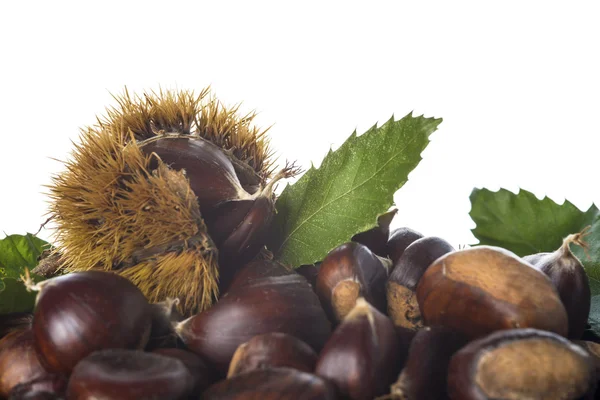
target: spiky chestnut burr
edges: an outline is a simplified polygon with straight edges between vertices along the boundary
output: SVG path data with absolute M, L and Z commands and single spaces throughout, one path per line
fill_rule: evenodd
M 118 107 L 109 109 L 106 117 L 99 119 L 99 126 L 85 130 L 65 172 L 55 177 L 50 189 L 52 201 L 50 211 L 56 225 L 57 251 L 63 255 L 63 270 L 70 272 L 90 269 L 115 270 L 135 283 L 153 303 L 170 297 L 181 299 L 180 308 L 187 316 L 208 308 L 217 296 L 219 276 L 229 277 L 242 265 L 253 258 L 261 250 L 274 208 L 273 186 L 276 181 L 299 172 L 292 166 L 288 166 L 267 183 L 272 173 L 271 153 L 265 133 L 250 125 L 254 115 L 237 116 L 238 107 L 227 109 L 214 98 L 204 101 L 208 94 L 207 89 L 197 96 L 188 91 L 147 93 L 142 97 L 131 97 L 128 93 L 117 99 Z M 236 206 L 239 212 L 223 217 L 219 210 Z

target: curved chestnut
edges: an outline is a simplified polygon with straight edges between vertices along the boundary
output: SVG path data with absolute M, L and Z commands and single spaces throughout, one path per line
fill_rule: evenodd
M 385 289 L 385 284 L 388 272 L 383 260 L 377 256 L 364 245 L 353 242 L 349 242 L 339 246 L 330 252 L 322 261 L 316 283 L 316 291 L 322 304 L 332 321 L 341 321 L 353 308 L 358 297 L 362 297 L 375 307 L 383 312 L 386 306 Z
M 540 253 L 524 257 L 524 260 L 531 262 L 535 267 L 546 274 L 551 280 L 558 292 L 567 312 L 569 323 L 569 329 L 568 338 L 573 339 L 580 339 L 585 331 L 591 306 L 591 291 L 588 276 L 581 262 L 571 251 L 569 245 L 572 243 L 577 244 L 587 249 L 589 245 L 582 239 L 586 234 L 586 230 L 580 233 L 567 236 L 558 250 L 551 253 Z
M 397 213 L 398 209 L 394 209 L 377 217 L 377 226 L 371 229 L 354 235 L 351 239 L 351 241 L 365 245 L 374 253 L 381 257 L 387 257 L 387 244 L 390 232 L 389 227 L 394 217 Z
M 410 228 L 406 227 L 400 227 L 391 232 L 390 236 L 386 244 L 387 254 L 395 265 L 407 247 L 415 241 L 424 237 L 424 235 Z
M 182 362 L 189 372 L 192 378 L 192 395 L 198 395 L 200 394 L 213 383 L 217 380 L 217 376 L 214 372 L 212 367 L 195 353 L 179 348 L 160 348 L 152 351 L 152 353 L 176 359 Z
M 595 368 L 590 356 L 580 347 L 553 333 L 534 329 L 515 329 L 496 332 L 484 338 L 472 342 L 457 352 L 451 359 L 448 376 L 448 390 L 450 398 L 465 400 L 510 399 L 572 399 L 593 400 L 596 383 Z
M 151 327 L 151 310 L 148 302 L 140 290 L 125 278 L 113 273 L 96 271 L 87 271 L 64 275 L 44 281 L 36 300 L 32 327 L 36 351 L 42 363 L 49 372 L 68 374 L 79 361 L 94 351 L 109 348 L 143 348 L 147 343 Z
M 178 359 L 157 354 L 125 349 L 110 349 L 94 352 L 77 364 L 70 377 L 67 389 L 67 399 L 72 400 L 84 400 L 101 399 L 122 400 L 159 398 L 166 400 L 177 400 L 183 398 L 191 393 L 193 386 L 193 379 L 187 367 Z
M 300 371 L 313 372 L 317 359 L 317 355 L 311 347 L 297 338 L 288 334 L 274 332 L 256 336 L 241 345 L 236 349 L 229 366 L 227 378 L 258 369 L 266 369 L 276 367 L 286 367 L 293 368 Z
M 270 368 L 272 369 L 256 370 L 234 376 L 216 383 L 203 393 L 202 400 L 296 400 L 300 399 L 323 400 L 332 400 L 339 399 L 334 385 L 326 380 L 312 374 L 290 368 Z
M 453 354 L 468 343 L 468 339 L 463 335 L 443 327 L 424 327 L 417 332 L 411 343 L 408 358 L 397 380 L 392 386 L 391 394 L 401 399 L 436 400 L 443 400 L 447 398 L 447 385 L 448 365 Z
M 400 326 L 415 330 L 423 326 L 421 314 L 415 292 L 418 282 L 429 266 L 442 255 L 452 252 L 454 248 L 446 241 L 437 237 L 425 237 L 416 240 L 407 247 L 395 264 L 386 284 L 387 308 L 388 314 L 396 326 Z
M 10 392 L 7 400 L 59 400 L 64 399 L 64 397 L 68 381 L 68 378 L 62 375 L 48 374 L 16 385 Z
M 317 375 L 334 382 L 343 396 L 355 400 L 369 400 L 386 393 L 400 370 L 401 366 L 398 355 L 401 351 L 399 337 L 392 322 L 384 315 L 371 306 L 365 299 L 359 297 L 355 306 L 335 330 L 319 355 L 315 371 Z
M 272 332 L 288 333 L 302 340 L 317 351 L 321 349 L 331 332 L 331 326 L 316 295 L 304 278 L 274 262 L 262 261 L 250 263 L 243 268 L 232 284 L 230 289 L 213 307 L 178 324 L 175 329 L 187 347 L 215 366 L 222 374 L 226 373 L 230 361 L 238 346 L 257 335 Z
M 7 397 L 12 389 L 19 384 L 45 376 L 48 374 L 40 362 L 36 354 L 34 347 L 34 338 L 32 330 L 28 327 L 17 329 L 13 331 L 0 340 L 0 397 Z
M 472 338 L 480 337 L 497 330 L 521 328 L 534 328 L 551 331 L 563 336 L 567 336 L 568 326 L 567 314 L 555 288 L 548 277 L 509 251 L 494 246 L 478 246 L 473 248 L 452 252 L 441 257 L 428 268 L 418 284 L 416 293 L 419 307 L 426 325 L 441 325 L 465 334 Z

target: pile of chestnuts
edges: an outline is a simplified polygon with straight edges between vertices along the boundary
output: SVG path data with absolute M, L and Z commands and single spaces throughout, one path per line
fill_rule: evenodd
M 34 284 L 24 279 L 30 289 L 38 290 L 34 312 L 2 316 L 0 331 L 0 397 L 8 399 L 354 399 L 457 399 L 593 399 L 600 374 L 600 344 L 582 340 L 590 309 L 589 281 L 579 260 L 571 253 L 570 244 L 585 246 L 584 233 L 569 235 L 557 251 L 520 258 L 506 250 L 488 245 L 456 250 L 442 238 L 428 237 L 406 227 L 391 231 L 381 227 L 361 234 L 332 250 L 320 263 L 291 269 L 273 260 L 255 260 L 244 265 L 233 278 L 226 291 L 212 307 L 184 319 L 177 311 L 177 298 L 151 304 L 137 287 L 120 274 L 98 271 L 74 272 Z

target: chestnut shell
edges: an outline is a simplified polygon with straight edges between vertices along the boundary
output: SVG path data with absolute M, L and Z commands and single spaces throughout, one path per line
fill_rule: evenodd
M 112 273 L 96 271 L 86 271 L 60 276 L 46 282 L 37 298 L 32 328 L 34 334 L 36 350 L 41 362 L 49 372 L 68 374 L 80 360 L 96 350 L 112 348 L 128 348 L 132 349 L 143 348 L 148 340 L 151 327 L 151 308 L 141 291 L 127 279 Z

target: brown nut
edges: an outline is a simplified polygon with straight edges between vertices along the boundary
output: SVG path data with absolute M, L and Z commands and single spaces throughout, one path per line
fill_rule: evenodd
M 365 245 L 374 253 L 381 257 L 387 257 L 387 244 L 390 232 L 389 227 L 394 217 L 397 213 L 397 208 L 380 215 L 377 219 L 377 226 L 368 230 L 354 235 L 351 239 L 351 241 Z
M 571 251 L 569 245 L 572 243 L 577 244 L 587 249 L 589 245 L 583 240 L 586 230 L 580 233 L 569 235 L 564 239 L 562 245 L 555 251 L 551 253 L 540 253 L 524 257 L 524 260 L 528 261 L 541 271 L 548 275 L 558 292 L 567 312 L 569 323 L 569 329 L 568 338 L 573 339 L 580 339 L 585 331 L 591 306 L 591 291 L 588 276 L 581 262 Z
M 16 385 L 10 392 L 8 400 L 59 400 L 64 399 L 64 397 L 68 381 L 68 377 L 63 375 L 51 374 L 47 374 L 32 380 Z
M 326 380 L 312 374 L 289 368 L 273 368 L 262 370 L 255 370 L 226 379 L 216 383 L 201 395 L 203 400 L 297 400 L 301 399 L 320 400 L 333 400 L 338 399 L 335 386 Z
M 313 372 L 317 359 L 317 354 L 310 346 L 293 336 L 287 334 L 275 332 L 255 336 L 247 342 L 240 345 L 235 352 L 230 363 L 227 378 L 257 369 L 266 369 L 276 367 L 287 367 L 296 369 L 300 371 Z
M 38 378 L 42 377 L 48 374 L 39 361 L 34 348 L 34 339 L 32 329 L 27 327 L 21 329 L 17 329 L 8 334 L 0 340 L 0 397 L 7 397 L 12 389 L 17 385 Z
M 261 261 L 247 265 L 240 273 L 229 292 L 218 301 L 213 307 L 178 324 L 176 331 L 187 347 L 216 367 L 222 374 L 226 373 L 231 359 L 238 346 L 257 335 L 272 332 L 288 333 L 304 341 L 316 351 L 321 349 L 331 333 L 331 326 L 316 295 L 304 278 L 274 262 Z M 248 277 L 245 283 L 240 278 L 244 276 Z M 271 271 L 271 275 L 262 275 L 267 271 Z
M 402 255 L 395 264 L 386 284 L 387 308 L 388 314 L 396 326 L 400 326 L 414 330 L 424 327 L 415 291 L 419 281 L 429 266 L 442 255 L 452 252 L 454 248 L 446 241 L 437 237 L 425 237 L 416 240 L 406 248 Z
M 410 228 L 406 227 L 398 228 L 391 232 L 390 236 L 386 245 L 388 257 L 389 257 L 395 265 L 407 247 L 415 241 L 424 237 L 424 235 Z
M 385 394 L 397 375 L 401 367 L 398 355 L 401 351 L 398 333 L 391 321 L 362 298 L 358 298 L 355 306 L 333 333 L 319 356 L 315 370 L 317 375 L 332 381 L 336 384 L 342 395 L 354 400 L 364 399 L 369 400 L 377 396 Z
M 579 340 L 572 341 L 581 347 L 588 352 L 594 362 L 596 373 L 596 377 L 597 381 L 600 381 L 600 344 L 595 342 Z
M 510 399 L 544 399 L 593 400 L 596 381 L 595 369 L 590 356 L 580 347 L 553 333 L 534 329 L 518 329 L 514 330 L 496 332 L 484 338 L 472 342 L 456 353 L 451 359 L 448 377 L 448 390 L 450 398 L 465 400 Z
M 214 373 L 213 368 L 196 354 L 190 351 L 184 350 L 180 348 L 159 348 L 152 351 L 152 353 L 176 359 L 182 362 L 189 372 L 192 378 L 193 387 L 191 391 L 192 395 L 198 395 L 200 394 L 213 383 L 218 379 L 217 374 Z
M 378 257 L 365 246 L 354 242 L 349 242 L 339 246 L 330 252 L 322 261 L 317 279 L 316 291 L 322 304 L 330 319 L 335 322 L 341 321 L 353 308 L 358 297 L 362 297 L 380 311 L 385 312 L 385 284 L 388 274 L 387 269 L 388 265 L 384 264 L 384 260 Z
M 70 377 L 67 389 L 67 399 L 72 400 L 107 399 L 118 400 L 145 399 L 178 400 L 190 395 L 193 387 L 193 381 L 190 372 L 180 360 L 158 354 L 124 349 L 110 349 L 94 352 L 79 362 L 75 367 Z
M 448 368 L 452 355 L 462 347 L 468 343 L 468 339 L 464 335 L 442 327 L 424 327 L 417 332 L 411 343 L 408 358 L 396 382 L 392 386 L 391 394 L 400 399 L 415 400 L 442 400 L 448 398 L 446 393 Z
M 567 314 L 557 292 L 548 277 L 509 251 L 497 247 L 487 246 L 479 246 L 454 252 L 441 257 L 428 268 L 418 284 L 416 293 L 420 310 L 426 325 L 441 325 L 463 333 L 472 338 L 483 336 L 497 330 L 523 328 L 535 328 L 550 331 L 566 337 L 568 330 Z

